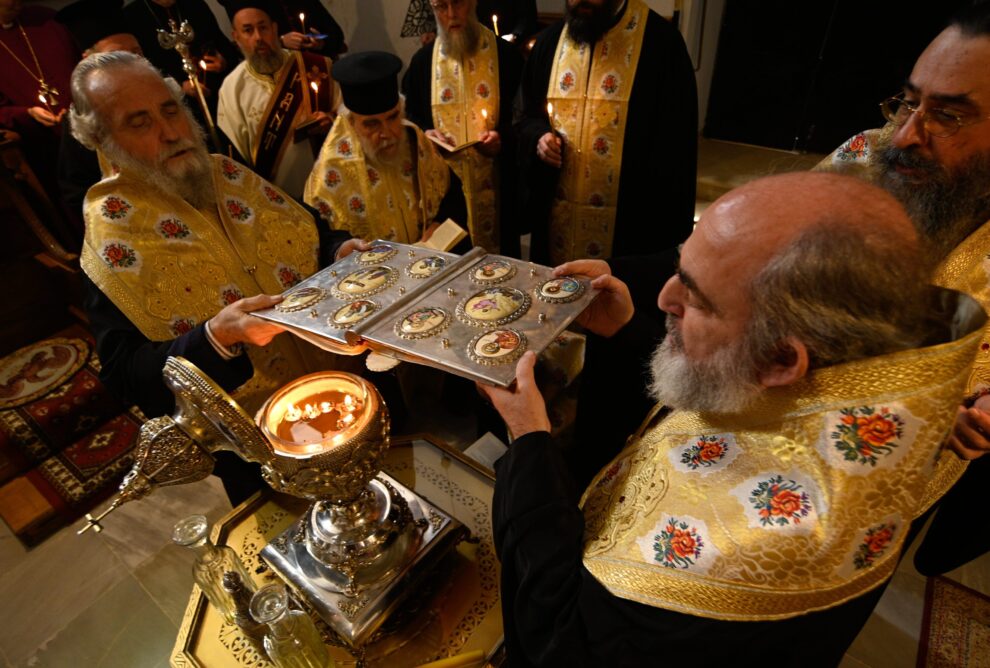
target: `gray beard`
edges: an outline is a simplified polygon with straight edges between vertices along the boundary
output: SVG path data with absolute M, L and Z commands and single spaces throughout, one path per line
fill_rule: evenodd
M 738 414 L 748 408 L 763 391 L 763 387 L 759 384 L 746 337 L 718 350 L 705 360 L 697 361 L 689 359 L 684 353 L 682 339 L 672 316 L 667 316 L 667 336 L 654 352 L 650 362 L 651 378 L 649 393 L 657 402 L 673 408 L 720 414 Z
M 464 57 L 474 55 L 478 47 L 481 35 L 478 22 L 471 16 L 463 29 L 452 34 L 447 32 L 438 22 L 438 39 L 442 53 L 446 56 L 458 61 Z
M 245 57 L 253 70 L 258 73 L 264 75 L 272 75 L 280 70 L 283 64 L 283 55 L 279 49 L 266 55 L 262 55 L 254 53 L 249 54 L 244 53 Z
M 400 166 L 403 158 L 409 154 L 409 139 L 408 134 L 404 127 L 400 137 L 397 141 L 398 147 L 391 155 L 386 156 L 381 153 L 384 147 L 376 148 L 367 140 L 362 135 L 358 134 L 358 137 L 367 162 L 374 166 L 385 169 L 396 168 Z
M 878 183 L 901 202 L 918 230 L 935 248 L 940 260 L 990 217 L 990 154 L 975 155 L 950 172 L 940 165 L 917 155 L 913 149 L 900 149 L 889 145 L 878 152 L 877 162 L 881 169 Z M 927 172 L 923 183 L 916 183 L 902 177 L 895 169 L 898 164 Z
M 104 152 L 109 160 L 123 172 L 140 181 L 163 192 L 177 195 L 195 208 L 202 209 L 217 204 L 211 176 L 212 166 L 208 151 L 202 141 L 188 141 L 182 140 L 170 147 L 152 164 L 133 157 L 118 146 L 109 138 L 103 147 Z M 166 158 L 184 149 L 191 149 L 191 154 L 186 157 L 182 165 L 171 168 L 163 165 Z

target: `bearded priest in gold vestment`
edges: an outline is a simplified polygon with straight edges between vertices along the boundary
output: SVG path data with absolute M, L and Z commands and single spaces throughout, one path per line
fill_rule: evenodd
M 230 392 L 250 414 L 278 387 L 304 373 L 334 365 L 334 357 L 288 336 L 276 337 L 283 330 L 248 314 L 279 303 L 281 293 L 328 262 L 361 245 L 344 234 L 334 233 L 284 192 L 230 159 L 207 154 L 201 131 L 183 104 L 181 90 L 138 55 L 115 51 L 84 58 L 73 73 L 72 132 L 82 145 L 101 150 L 118 171 L 89 189 L 84 206 L 86 233 L 80 262 L 88 280 L 87 308 L 102 365 L 101 378 L 123 401 L 138 404 L 149 417 L 170 412 L 175 399 L 161 378 L 167 356 L 184 356 Z M 234 503 L 252 490 L 243 488 L 244 474 L 221 475 Z
M 619 455 L 596 476 L 580 500 L 566 471 L 565 453 L 550 440 L 547 413 L 531 372 L 535 359 L 529 352 L 518 363 L 515 390 L 484 388 L 516 438 L 498 466 L 493 513 L 494 542 L 502 564 L 502 607 L 509 658 L 513 665 L 745 665 L 836 666 L 864 623 L 897 564 L 912 524 L 953 482 L 939 474 L 939 462 L 956 456 L 944 449 L 987 317 L 972 297 L 927 285 L 923 248 L 903 208 L 889 194 L 856 178 L 825 174 L 794 174 L 758 180 L 729 193 L 708 208 L 682 250 L 678 267 L 659 295 L 659 307 L 667 313 L 667 336 L 653 354 L 651 391 L 658 403 Z M 604 294 L 580 317 L 583 325 L 614 347 L 612 384 L 641 382 L 639 368 L 624 369 L 638 347 L 655 345 L 650 321 L 634 311 L 627 287 L 601 261 L 578 261 L 558 267 L 557 274 L 586 273 Z M 610 387 L 603 385 L 596 405 L 581 405 L 607 422 L 613 414 Z
M 489 251 L 516 257 L 521 255 L 516 200 L 517 164 L 512 119 L 513 103 L 520 79 L 523 63 L 517 48 L 480 24 L 476 15 L 476 0 L 460 0 L 455 2 L 438 2 L 432 5 L 439 31 L 437 39 L 420 49 L 412 58 L 402 81 L 407 117 L 425 132 L 455 147 L 477 142 L 454 152 L 440 150 L 441 154 L 461 180 L 468 208 L 468 225 L 473 242 Z
M 926 241 L 931 259 L 938 261 L 934 283 L 973 295 L 984 308 L 990 308 L 990 279 L 986 268 L 990 246 L 990 108 L 990 5 L 984 3 L 962 8 L 919 57 L 901 93 L 880 105 L 888 124 L 881 129 L 864 131 L 847 141 L 820 164 L 817 169 L 858 175 L 883 187 L 903 203 Z M 917 569 L 928 576 L 952 570 L 990 549 L 990 522 L 983 513 L 974 516 L 970 509 L 983 501 L 990 479 L 990 395 L 990 328 L 986 329 L 977 360 L 970 377 L 949 446 L 961 457 L 952 464 L 958 470 L 971 460 L 958 485 L 947 495 L 914 558 Z M 949 540 L 955 546 L 951 551 L 943 548 Z
M 341 88 L 343 104 L 306 184 L 303 201 L 316 208 L 332 227 L 366 239 L 386 239 L 404 243 L 414 243 L 429 236 L 438 224 L 449 218 L 464 226 L 467 215 L 459 181 L 419 128 L 405 120 L 403 101 L 399 97 L 397 76 L 402 64 L 397 56 L 383 52 L 366 52 L 346 56 L 333 65 L 333 76 Z

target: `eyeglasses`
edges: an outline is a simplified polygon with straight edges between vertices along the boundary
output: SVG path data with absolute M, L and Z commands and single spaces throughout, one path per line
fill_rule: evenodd
M 894 125 L 901 126 L 905 124 L 913 114 L 917 113 L 926 132 L 933 136 L 945 138 L 956 134 L 961 127 L 976 124 L 988 119 L 988 117 L 967 118 L 956 112 L 941 108 L 932 108 L 920 113 L 918 107 L 910 104 L 900 97 L 895 96 L 884 100 L 880 105 L 884 117 Z
M 457 10 L 464 6 L 467 0 L 449 0 L 445 2 L 430 2 L 430 4 L 436 13 L 441 14 L 446 14 L 450 9 Z

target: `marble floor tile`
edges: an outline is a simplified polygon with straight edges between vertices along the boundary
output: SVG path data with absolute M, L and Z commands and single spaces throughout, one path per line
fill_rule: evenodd
M 150 598 L 134 577 L 127 577 L 102 595 L 54 637 L 42 646 L 25 664 L 42 668 L 77 668 L 81 666 L 96 668 L 152 668 L 166 662 L 173 646 L 177 629 Z
M 11 531 L 10 529 L 4 522 L 0 521 L 0 573 L 6 573 L 22 562 L 29 551 Z
M 0 599 L 5 610 L 15 611 L 19 614 L 5 614 L 4 622 L 0 626 L 0 647 L 10 664 L 19 665 L 41 645 L 55 635 L 100 596 L 129 575 L 125 566 L 96 534 L 77 536 L 69 526 L 27 553 L 22 561 L 0 576 Z
M 868 621 L 847 652 L 846 657 L 876 668 L 914 668 L 923 615 L 925 579 L 907 572 L 897 572 Z M 849 663 L 850 668 L 858 664 Z
M 990 552 L 946 574 L 946 577 L 960 583 L 985 595 L 990 596 Z
M 838 668 L 872 668 L 861 661 L 847 654 L 839 664 Z
M 134 576 L 158 607 L 177 628 L 180 624 L 188 602 L 193 585 L 192 566 L 195 555 L 191 550 L 174 545 L 168 545 L 134 571 Z
M 171 543 L 172 528 L 177 521 L 191 514 L 205 514 L 211 521 L 216 521 L 231 509 L 219 479 L 214 476 L 209 476 L 203 480 L 194 483 L 159 488 L 146 498 L 123 505 L 106 518 L 100 537 L 113 552 L 133 571 Z

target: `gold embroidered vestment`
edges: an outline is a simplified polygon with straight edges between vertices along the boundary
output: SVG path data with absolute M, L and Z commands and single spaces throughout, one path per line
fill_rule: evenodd
M 414 243 L 420 239 L 426 226 L 435 219 L 441 202 L 450 184 L 449 168 L 419 128 L 404 120 L 403 125 L 409 136 L 415 157 L 404 158 L 394 167 L 376 166 L 366 159 L 357 134 L 344 113 L 336 119 L 306 184 L 303 201 L 317 209 L 333 228 L 347 230 L 354 236 L 369 239 L 381 238 L 404 243 Z
M 956 457 L 939 449 L 953 422 L 981 333 L 977 330 L 956 341 L 817 370 L 794 386 L 770 389 L 742 416 L 721 417 L 678 410 L 635 440 L 591 483 L 582 502 L 586 519 L 584 565 L 615 596 L 693 615 L 728 620 L 772 620 L 834 606 L 870 591 L 893 573 L 909 526 L 952 481 L 933 491 L 929 483 L 937 461 Z
M 497 37 L 484 26 L 479 26 L 481 31 L 477 53 L 458 60 L 447 56 L 439 43 L 433 48 L 431 98 L 433 121 L 436 129 L 450 136 L 456 146 L 478 139 L 483 132 L 499 124 L 499 81 Z M 474 146 L 443 156 L 460 179 L 467 203 L 469 232 L 473 244 L 482 246 L 490 252 L 499 252 L 497 177 L 494 159 L 484 156 Z
M 552 264 L 585 257 L 607 257 L 611 255 L 629 101 L 638 65 L 649 9 L 641 0 L 629 0 L 623 15 L 615 26 L 593 45 L 581 44 L 573 40 L 566 25 L 557 44 L 547 91 L 547 99 L 553 106 L 550 123 L 564 142 L 563 164 L 557 192 L 552 205 L 550 228 L 550 255 Z
M 89 189 L 84 206 L 86 234 L 80 260 L 82 268 L 94 283 L 150 341 L 168 341 L 203 323 L 227 305 L 243 297 L 280 293 L 317 270 L 318 239 L 312 216 L 279 189 L 230 159 L 213 155 L 212 185 L 217 195 L 216 208 L 199 211 L 175 194 L 155 189 L 123 172 L 103 180 Z M 251 412 L 276 388 L 307 371 L 306 355 L 290 336 L 278 336 L 265 348 L 248 346 L 255 373 L 254 378 L 236 393 L 236 398 Z

